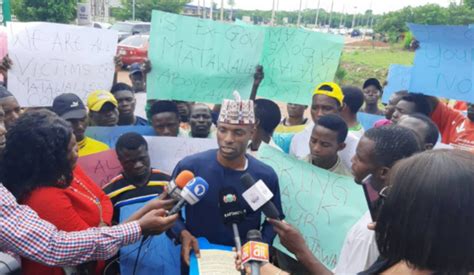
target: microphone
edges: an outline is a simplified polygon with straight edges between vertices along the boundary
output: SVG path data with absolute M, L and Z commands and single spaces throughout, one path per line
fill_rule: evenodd
M 273 194 L 262 180 L 255 182 L 254 178 L 248 173 L 241 176 L 240 181 L 247 189 L 242 195 L 245 200 L 254 212 L 260 208 L 266 217 L 274 219 L 281 220 L 279 211 L 271 200 Z
M 186 185 L 181 192 L 181 198 L 179 202 L 171 209 L 168 215 L 172 215 L 178 213 L 185 204 L 193 205 L 200 201 L 208 191 L 209 187 L 208 183 L 204 179 L 200 177 L 196 177 Z
M 184 187 L 189 182 L 194 178 L 194 174 L 191 171 L 187 170 L 183 170 L 177 175 L 175 179 L 171 180 L 168 184 L 168 190 L 169 190 L 168 194 L 171 198 L 179 200 L 181 197 L 180 195 L 181 191 Z
M 242 248 L 242 264 L 249 263 L 251 268 L 251 275 L 260 275 L 260 263 L 269 261 L 269 251 L 268 244 L 264 243 L 262 240 L 261 232 L 255 229 L 247 231 L 247 242 Z
M 224 224 L 228 225 L 232 225 L 235 244 L 239 254 L 242 250 L 240 237 L 237 225 L 242 222 L 245 216 L 245 212 L 238 200 L 237 192 L 234 187 L 228 186 L 230 187 L 224 187 L 220 190 L 219 195 L 219 207 L 221 211 L 223 219 Z

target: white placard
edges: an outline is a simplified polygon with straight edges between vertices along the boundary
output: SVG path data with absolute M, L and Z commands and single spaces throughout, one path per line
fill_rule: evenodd
M 100 89 L 109 90 L 112 84 L 114 72 L 114 63 L 113 59 L 116 53 L 118 35 L 116 31 L 60 24 L 37 22 L 26 23 L 8 22 L 7 26 L 9 55 L 14 64 L 8 73 L 8 88 L 15 95 L 21 106 L 25 107 L 44 106 L 50 106 L 57 95 L 64 93 L 75 93 L 85 101 L 88 93 Z
M 151 167 L 158 169 L 166 173 L 171 174 L 179 161 L 188 156 L 201 152 L 217 148 L 217 143 L 216 139 L 204 138 L 169 137 L 156 137 L 144 136 L 148 143 L 149 151 L 151 162 Z

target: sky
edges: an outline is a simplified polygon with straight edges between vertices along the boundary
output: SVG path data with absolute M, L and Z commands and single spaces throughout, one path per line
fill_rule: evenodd
M 362 13 L 366 10 L 372 8 L 376 14 L 380 14 L 391 11 L 398 10 L 409 5 L 414 6 L 419 6 L 429 3 L 433 3 L 448 7 L 449 3 L 456 1 L 458 4 L 460 0 L 334 0 L 334 5 L 333 10 L 337 12 L 342 12 L 343 10 L 348 13 L 353 13 L 355 9 L 358 12 Z M 278 10 L 285 10 L 290 11 L 299 9 L 300 0 L 235 0 L 235 9 L 255 10 L 271 10 L 273 1 L 277 4 L 279 1 Z M 318 5 L 318 1 L 320 1 L 320 7 L 328 11 L 331 9 L 331 4 L 332 0 L 302 0 L 302 8 L 315 9 Z M 199 1 L 202 6 L 204 1 L 207 7 L 209 7 L 212 0 L 193 0 L 190 4 L 197 5 Z M 220 9 L 221 0 L 214 0 L 214 1 Z M 228 8 L 227 0 L 224 0 L 224 7 Z

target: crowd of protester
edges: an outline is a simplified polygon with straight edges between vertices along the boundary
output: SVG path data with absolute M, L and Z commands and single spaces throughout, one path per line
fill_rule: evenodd
M 263 180 L 274 195 L 272 199 L 281 219 L 263 219 L 263 211 L 245 207 L 245 218 L 238 226 L 241 240 L 245 240 L 247 231 L 254 229 L 261 230 L 263 241 L 271 245 L 277 234 L 282 245 L 296 256 L 296 260 L 275 249 L 271 263 L 261 265 L 261 274 L 433 274 L 467 274 L 474 271 L 474 234 L 474 216 L 469 213 L 474 205 L 474 104 L 466 103 L 466 110 L 456 110 L 444 101 L 435 97 L 404 91 L 393 93 L 386 105 L 381 103 L 384 88 L 376 78 L 369 78 L 360 87 L 339 85 L 332 82 L 316 83 L 311 100 L 305 105 L 288 103 L 284 111 L 271 99 L 242 99 L 237 92 L 233 97 L 213 106 L 205 103 L 146 99 L 146 77 L 152 69 L 150 62 L 130 66 L 130 85 L 115 80 L 110 91 L 101 90 L 91 91 L 84 102 L 75 94 L 60 94 L 48 108 L 23 108 L 9 90 L 7 82 L 0 86 L 0 146 L 1 162 L 0 249 L 21 258 L 21 272 L 25 274 L 103 274 L 108 259 L 115 257 L 120 247 L 139 241 L 141 235 L 166 233 L 170 239 L 181 245 L 182 273 L 186 273 L 191 251 L 199 255 L 198 237 L 205 237 L 210 243 L 235 246 L 233 230 L 222 222 L 219 207 L 219 189 L 232 186 L 240 198 L 245 190 L 239 179 L 247 173 L 257 180 Z M 278 176 L 272 168 L 259 160 L 257 152 L 263 143 L 294 157 L 294 161 L 305 162 L 336 174 L 353 178 L 354 182 L 367 189 L 369 210 L 348 231 L 334 270 L 330 270 L 312 254 L 300 232 L 284 219 Z M 170 175 L 151 165 L 147 139 L 134 132 L 125 133 L 116 141 L 115 150 L 123 170 L 101 189 L 77 163 L 78 158 L 109 150 L 109 146 L 86 135 L 86 129 L 92 126 L 106 127 L 129 126 L 150 126 L 156 136 L 210 139 L 216 139 L 218 148 L 189 156 L 181 160 Z M 185 208 L 182 215 L 165 215 L 175 202 L 167 196 L 169 182 L 186 169 L 205 179 L 210 187 L 206 196 L 195 205 Z M 120 224 L 120 211 L 123 206 L 138 202 L 147 204 Z M 365 129 L 357 117 L 360 112 L 382 116 L 371 128 Z M 264 74 L 260 66 L 255 76 L 254 95 Z M 6 72 L 12 64 L 7 58 L 0 69 Z M 248 271 L 237 256 L 236 268 Z

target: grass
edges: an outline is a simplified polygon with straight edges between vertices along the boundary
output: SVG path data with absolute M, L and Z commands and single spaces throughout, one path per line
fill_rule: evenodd
M 390 48 L 380 49 L 375 48 L 363 49 L 344 49 L 341 60 L 340 67 L 346 72 L 341 74 L 344 78 L 337 80 L 344 85 L 352 85 L 361 87 L 364 81 L 368 78 L 375 77 L 382 83 L 386 80 L 386 77 L 390 64 L 396 64 L 409 65 L 413 63 L 414 56 L 414 52 L 402 50 L 401 45 L 395 45 Z

